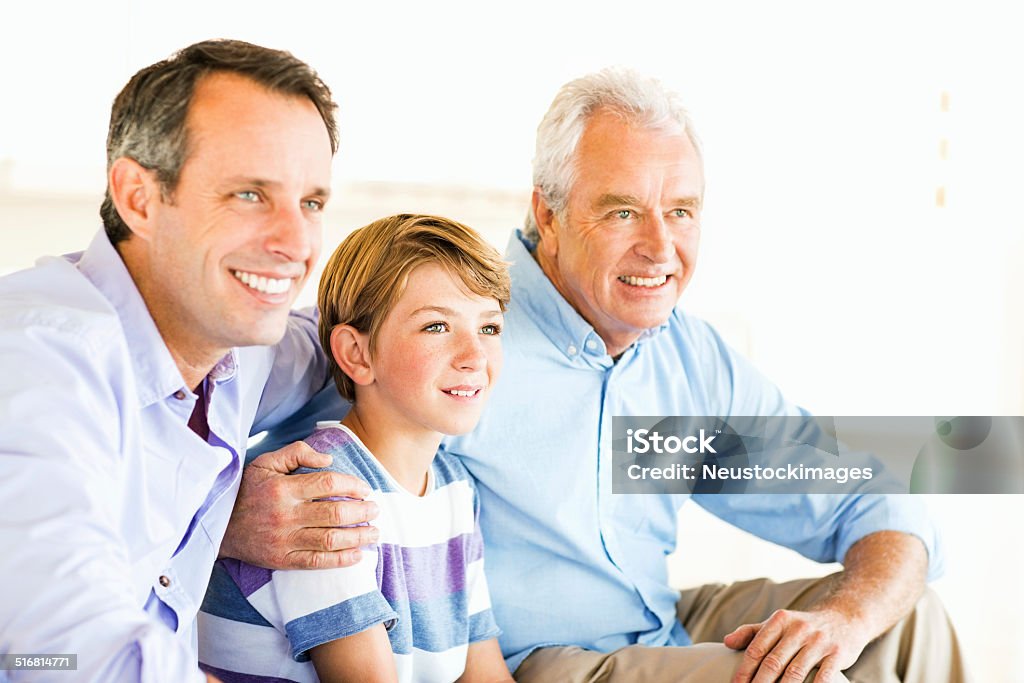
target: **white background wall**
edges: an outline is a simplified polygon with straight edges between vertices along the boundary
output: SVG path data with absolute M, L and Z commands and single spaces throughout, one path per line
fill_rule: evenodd
M 95 217 L 102 190 L 106 119 L 113 96 L 135 70 L 190 42 L 210 37 L 236 37 L 290 50 L 318 68 L 341 102 L 342 144 L 325 244 L 332 245 L 349 230 L 392 211 L 434 211 L 474 224 L 500 247 L 526 210 L 534 128 L 561 82 L 607 64 L 627 64 L 658 76 L 684 94 L 704 143 L 708 183 L 701 265 L 682 305 L 710 318 L 796 401 L 821 414 L 910 415 L 1021 414 L 1024 407 L 1024 334 L 1021 215 L 1024 91 L 1019 84 L 1024 49 L 1013 14 L 999 2 L 859 3 L 842 8 L 810 2 L 741 3 L 517 3 L 504 6 L 464 2 L 410 3 L 350 8 L 315 2 L 210 3 L 185 0 L 172 4 L 100 0 L 88 3 L 24 3 L 0 10 L 0 273 L 27 266 L 37 255 L 81 249 L 99 225 Z M 1020 496 L 935 497 L 928 501 L 947 531 L 948 573 L 937 585 L 955 618 L 981 681 L 1024 681 L 1007 656 L 1024 638 L 1024 592 L 1017 583 L 1022 551 L 1012 528 L 1024 511 Z M 780 579 L 829 571 L 725 528 L 696 509 L 683 511 L 685 551 L 672 559 L 673 578 L 681 584 L 768 574 Z M 949 93 L 950 112 L 939 113 L 941 92 Z M 938 186 L 946 187 L 946 206 L 935 206 Z M 942 138 L 949 140 L 949 160 L 938 158 Z

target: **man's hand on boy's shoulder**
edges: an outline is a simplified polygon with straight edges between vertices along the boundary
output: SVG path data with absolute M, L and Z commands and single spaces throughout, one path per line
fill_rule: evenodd
M 362 500 L 372 491 L 368 485 L 356 477 L 336 472 L 326 471 L 288 476 L 290 472 L 300 467 L 321 468 L 330 466 L 333 457 L 315 451 L 304 442 L 296 442 L 275 451 L 262 454 L 244 468 L 237 498 L 220 550 L 220 556 L 236 558 L 251 564 L 272 569 L 321 569 L 351 566 L 360 560 L 359 547 L 376 543 L 379 533 L 376 528 L 364 524 L 378 515 L 376 503 Z M 344 498 L 348 500 L 321 500 L 326 498 Z

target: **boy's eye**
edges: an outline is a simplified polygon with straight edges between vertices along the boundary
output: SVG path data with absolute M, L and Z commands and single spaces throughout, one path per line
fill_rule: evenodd
M 423 331 L 433 333 L 439 333 L 447 331 L 448 327 L 446 323 L 442 322 L 436 322 L 430 324 L 423 328 Z
M 482 334 L 487 335 L 500 335 L 501 331 L 501 326 L 497 324 L 490 324 L 483 326 L 480 330 Z

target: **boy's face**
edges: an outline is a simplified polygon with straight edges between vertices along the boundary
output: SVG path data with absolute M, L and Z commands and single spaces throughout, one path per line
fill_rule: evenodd
M 381 325 L 372 362 L 374 382 L 367 388 L 375 394 L 373 402 L 375 419 L 386 418 L 394 428 L 445 434 L 463 434 L 475 427 L 490 391 L 499 374 L 502 362 L 500 335 L 503 318 L 498 301 L 479 296 L 467 290 L 459 279 L 437 264 L 423 264 L 411 272 L 404 292 Z

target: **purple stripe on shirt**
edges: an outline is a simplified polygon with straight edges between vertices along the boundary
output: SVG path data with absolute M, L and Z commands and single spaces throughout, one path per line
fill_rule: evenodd
M 295 683 L 289 679 L 261 675 L 233 672 L 221 669 L 200 662 L 199 666 L 202 671 L 214 675 L 223 683 Z
M 242 593 L 247 598 L 264 585 L 270 582 L 272 575 L 272 570 L 251 565 L 233 558 L 225 558 L 222 562 L 224 567 Z
M 306 443 L 312 448 L 318 452 L 330 454 L 344 446 L 354 442 L 347 432 L 339 428 L 332 428 L 330 429 L 318 429 L 305 439 Z
M 473 533 L 456 536 L 443 543 L 420 547 L 405 547 L 392 544 L 380 544 L 379 549 L 382 559 L 383 571 L 381 579 L 381 592 L 390 603 L 395 600 L 424 601 L 466 590 L 466 566 L 482 557 L 482 540 L 478 527 Z

